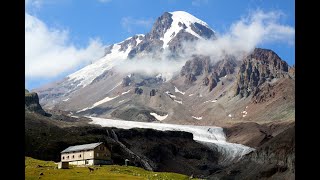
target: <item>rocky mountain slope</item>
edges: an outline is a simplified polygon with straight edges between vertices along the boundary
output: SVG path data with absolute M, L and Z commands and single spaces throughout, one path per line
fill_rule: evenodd
M 175 74 L 169 73 L 161 73 L 147 74 L 135 72 L 130 73 L 119 71 L 115 68 L 124 62 L 146 57 L 157 59 L 164 56 L 173 62 L 181 56 L 184 50 L 182 44 L 189 41 L 197 41 L 203 39 L 217 39 L 215 32 L 206 23 L 186 12 L 177 11 L 175 12 L 165 13 L 156 20 L 150 32 L 145 35 L 136 35 L 116 44 L 109 46 L 104 57 L 99 60 L 68 76 L 62 80 L 34 90 L 39 93 L 40 103 L 47 109 L 69 111 L 75 115 L 86 115 L 107 118 L 112 118 L 136 121 L 162 121 L 168 123 L 227 126 L 239 122 L 252 122 L 265 123 L 279 121 L 293 121 L 295 109 L 295 91 L 294 68 L 290 66 L 271 50 L 257 48 L 242 57 L 236 57 L 227 54 L 219 59 L 213 61 L 212 57 L 195 53 L 180 67 Z
M 89 120 L 85 118 L 70 117 L 61 111 L 49 111 L 52 113 L 50 117 L 42 115 L 41 111 L 39 112 L 25 109 L 25 155 L 40 159 L 58 161 L 60 160 L 60 152 L 68 146 L 101 141 L 105 143 L 112 153 L 112 159 L 115 164 L 123 165 L 125 159 L 130 159 L 129 164 L 154 171 L 175 172 L 184 174 L 195 177 L 214 179 L 254 179 L 259 178 L 286 179 L 290 179 L 294 178 L 295 170 L 295 147 L 294 124 L 287 127 L 284 132 L 279 132 L 281 125 L 276 125 L 272 124 L 268 127 L 260 127 L 260 131 L 264 132 L 266 136 L 257 146 L 257 150 L 250 153 L 236 163 L 230 166 L 226 166 L 220 162 L 222 155 L 217 149 L 208 147 L 193 140 L 192 133 L 173 131 L 160 131 L 149 129 L 122 129 L 94 126 L 87 123 Z M 246 128 L 254 130 L 245 123 L 237 127 L 233 127 L 226 130 L 227 135 L 229 139 L 235 139 L 231 137 L 241 137 L 243 132 L 253 134 L 249 131 L 241 129 Z M 38 104 L 38 100 L 33 102 Z
M 244 157 L 241 161 L 230 166 L 223 170 L 212 175 L 210 179 L 295 179 L 295 126 L 289 128 L 283 132 L 279 134 L 269 141 L 264 144 L 255 151 L 250 153 Z

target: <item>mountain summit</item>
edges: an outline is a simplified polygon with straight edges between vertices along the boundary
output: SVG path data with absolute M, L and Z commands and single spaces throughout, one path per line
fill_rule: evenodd
M 186 12 L 182 11 L 177 11 L 173 12 L 165 12 L 162 16 L 158 17 L 153 26 L 151 30 L 145 37 L 143 41 L 139 45 L 132 49 L 129 54 L 129 58 L 133 58 L 136 54 L 141 53 L 149 53 L 153 51 L 163 51 L 164 49 L 168 49 L 174 53 L 181 47 L 181 43 L 185 41 L 193 41 L 199 39 L 203 39 L 216 38 L 214 31 L 210 28 L 208 24 L 201 20 Z
M 151 31 L 147 37 L 151 39 L 160 39 L 163 43 L 163 48 L 167 48 L 170 44 L 176 37 L 180 37 L 188 34 L 189 39 L 195 38 L 200 39 L 207 38 L 205 39 L 214 38 L 214 31 L 210 28 L 208 24 L 201 20 L 186 12 L 182 11 L 177 11 L 173 12 L 166 12 L 156 20 Z M 194 37 L 190 37 L 190 35 L 193 36 Z
M 135 63 L 140 61 L 143 57 L 150 61 L 162 61 L 156 57 L 160 56 L 178 57 L 184 50 L 183 42 L 194 42 L 204 39 L 217 39 L 216 34 L 205 22 L 184 11 L 176 11 L 174 12 L 166 12 L 156 19 L 150 32 L 146 34 L 137 34 L 118 43 L 108 46 L 105 51 L 105 56 L 93 63 L 68 76 L 59 82 L 35 90 L 39 95 L 40 102 L 44 108 L 53 109 L 63 109 L 77 115 L 83 115 L 137 121 L 163 121 L 168 123 L 189 124 L 214 125 L 222 126 L 234 121 L 246 121 L 261 122 L 273 120 L 294 120 L 294 74 L 288 64 L 284 61 L 272 50 L 257 48 L 251 52 L 239 57 L 227 54 L 219 59 L 205 55 L 200 52 L 191 52 L 191 56 L 180 61 L 182 65 L 176 68 L 176 73 L 167 78 L 159 72 L 150 73 L 147 75 L 141 72 L 121 72 L 116 68 L 127 62 Z M 175 58 L 165 61 L 170 68 L 175 62 Z

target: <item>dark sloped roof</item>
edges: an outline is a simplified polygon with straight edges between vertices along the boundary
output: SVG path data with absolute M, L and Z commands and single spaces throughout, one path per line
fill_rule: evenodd
M 89 150 L 93 149 L 101 144 L 102 144 L 102 142 L 98 142 L 98 143 L 85 144 L 81 145 L 71 146 L 66 149 L 62 151 L 61 152 L 61 153 L 72 152 L 78 151 Z

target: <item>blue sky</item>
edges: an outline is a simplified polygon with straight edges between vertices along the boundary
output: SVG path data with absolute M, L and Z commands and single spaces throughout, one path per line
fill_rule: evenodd
M 28 28 L 39 27 L 40 30 L 32 32 L 38 36 L 30 38 L 26 45 L 29 48 L 39 48 L 39 52 L 47 51 L 48 48 L 55 49 L 56 54 L 52 57 L 37 55 L 46 59 L 32 64 L 43 64 L 36 69 L 28 70 L 30 66 L 26 66 L 26 88 L 31 89 L 38 87 L 52 81 L 55 81 L 60 79 L 89 63 L 93 60 L 87 57 L 98 58 L 101 54 L 101 50 L 103 46 L 119 42 L 135 34 L 144 34 L 150 31 L 153 23 L 163 12 L 168 12 L 180 10 L 186 11 L 204 21 L 213 29 L 219 33 L 223 33 L 227 31 L 233 23 L 255 10 L 272 11 L 277 11 L 282 13 L 279 23 L 295 28 L 295 5 L 293 0 L 270 0 L 266 1 L 260 0 L 176 0 L 76 0 L 26 0 L 26 21 L 32 22 Z M 259 47 L 268 48 L 274 50 L 281 58 L 285 60 L 291 65 L 295 63 L 295 55 L 294 43 L 275 42 L 273 43 L 265 43 L 259 44 Z M 63 55 L 69 58 L 79 59 L 79 61 L 68 62 L 62 58 L 64 64 L 51 68 L 55 70 L 43 73 L 43 71 L 48 65 L 56 62 Z M 37 44 L 37 39 L 41 39 L 45 42 L 53 41 L 57 43 L 45 48 L 46 44 L 41 43 Z M 41 36 L 41 32 L 51 34 L 47 37 Z M 65 47 L 69 50 L 58 51 Z M 69 54 L 76 54 L 80 54 L 75 57 Z M 62 69 L 58 67 L 69 67 L 70 68 Z M 44 64 L 43 61 L 49 61 Z

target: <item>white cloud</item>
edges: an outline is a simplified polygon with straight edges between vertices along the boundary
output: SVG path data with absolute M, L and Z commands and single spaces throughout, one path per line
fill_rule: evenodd
M 185 63 L 185 60 L 179 59 L 175 59 L 175 60 L 167 58 L 165 55 L 159 56 L 155 58 L 153 53 L 149 53 L 151 54 L 146 54 L 145 53 L 143 57 L 136 57 L 132 59 L 129 60 L 131 61 L 125 61 L 121 64 L 116 67 L 116 70 L 120 71 L 120 72 L 128 74 L 129 73 L 140 73 L 148 75 L 156 75 L 160 73 L 163 75 L 161 76 L 168 79 L 172 78 L 170 77 L 176 73 L 178 69 L 179 71 Z
M 190 60 L 192 55 L 197 54 L 209 56 L 212 61 L 216 62 L 222 59 L 226 54 L 235 56 L 239 60 L 252 51 L 256 47 L 265 43 L 283 43 L 293 45 L 295 32 L 294 27 L 286 25 L 280 24 L 281 13 L 277 12 L 270 12 L 256 11 L 232 24 L 230 28 L 226 33 L 218 35 L 216 40 L 199 40 L 195 42 L 187 42 L 183 43 L 184 53 L 175 59 L 169 59 L 170 55 L 166 49 L 163 53 L 154 53 L 139 55 L 129 61 L 126 61 L 118 67 L 118 70 L 127 73 L 133 72 L 144 73 L 150 75 L 154 75 L 159 73 L 172 75 L 179 72 L 187 60 Z
M 150 29 L 153 23 L 153 21 L 150 17 L 150 19 L 135 19 L 131 17 L 123 17 L 121 21 L 121 25 L 129 32 L 131 32 L 133 27 L 136 26 L 136 27 L 138 26 L 143 27 L 147 29 Z
M 239 57 L 250 52 L 259 45 L 262 45 L 266 43 L 283 43 L 291 45 L 294 45 L 294 41 L 295 31 L 294 27 L 286 25 L 280 24 L 280 18 L 284 15 L 280 12 L 271 11 L 271 12 L 256 11 L 251 13 L 247 17 L 243 18 L 236 22 L 232 24 L 228 32 L 224 33 L 226 34 L 218 35 L 218 40 L 202 40 L 195 43 L 185 43 L 184 47 L 187 49 L 186 52 L 196 52 L 200 54 L 207 55 L 212 57 L 212 59 L 219 59 L 226 54 L 231 54 Z
M 69 36 L 68 31 L 51 28 L 39 19 L 27 13 L 25 15 L 25 69 L 26 77 L 31 78 L 47 78 L 56 77 L 62 73 L 64 73 L 73 70 L 80 65 L 90 63 L 88 62 L 96 60 L 103 55 L 104 51 L 104 47 L 100 41 L 96 39 L 91 39 L 87 47 L 85 48 L 76 48 L 73 44 L 69 42 Z
M 200 6 L 202 4 L 207 4 L 208 2 L 208 0 L 192 0 L 192 5 L 195 6 Z
M 41 6 L 44 2 L 44 0 L 26 0 L 25 2 L 25 6 L 28 8 L 32 7 L 33 8 L 40 8 Z
M 107 3 L 113 1 L 111 0 L 97 0 L 102 3 Z

